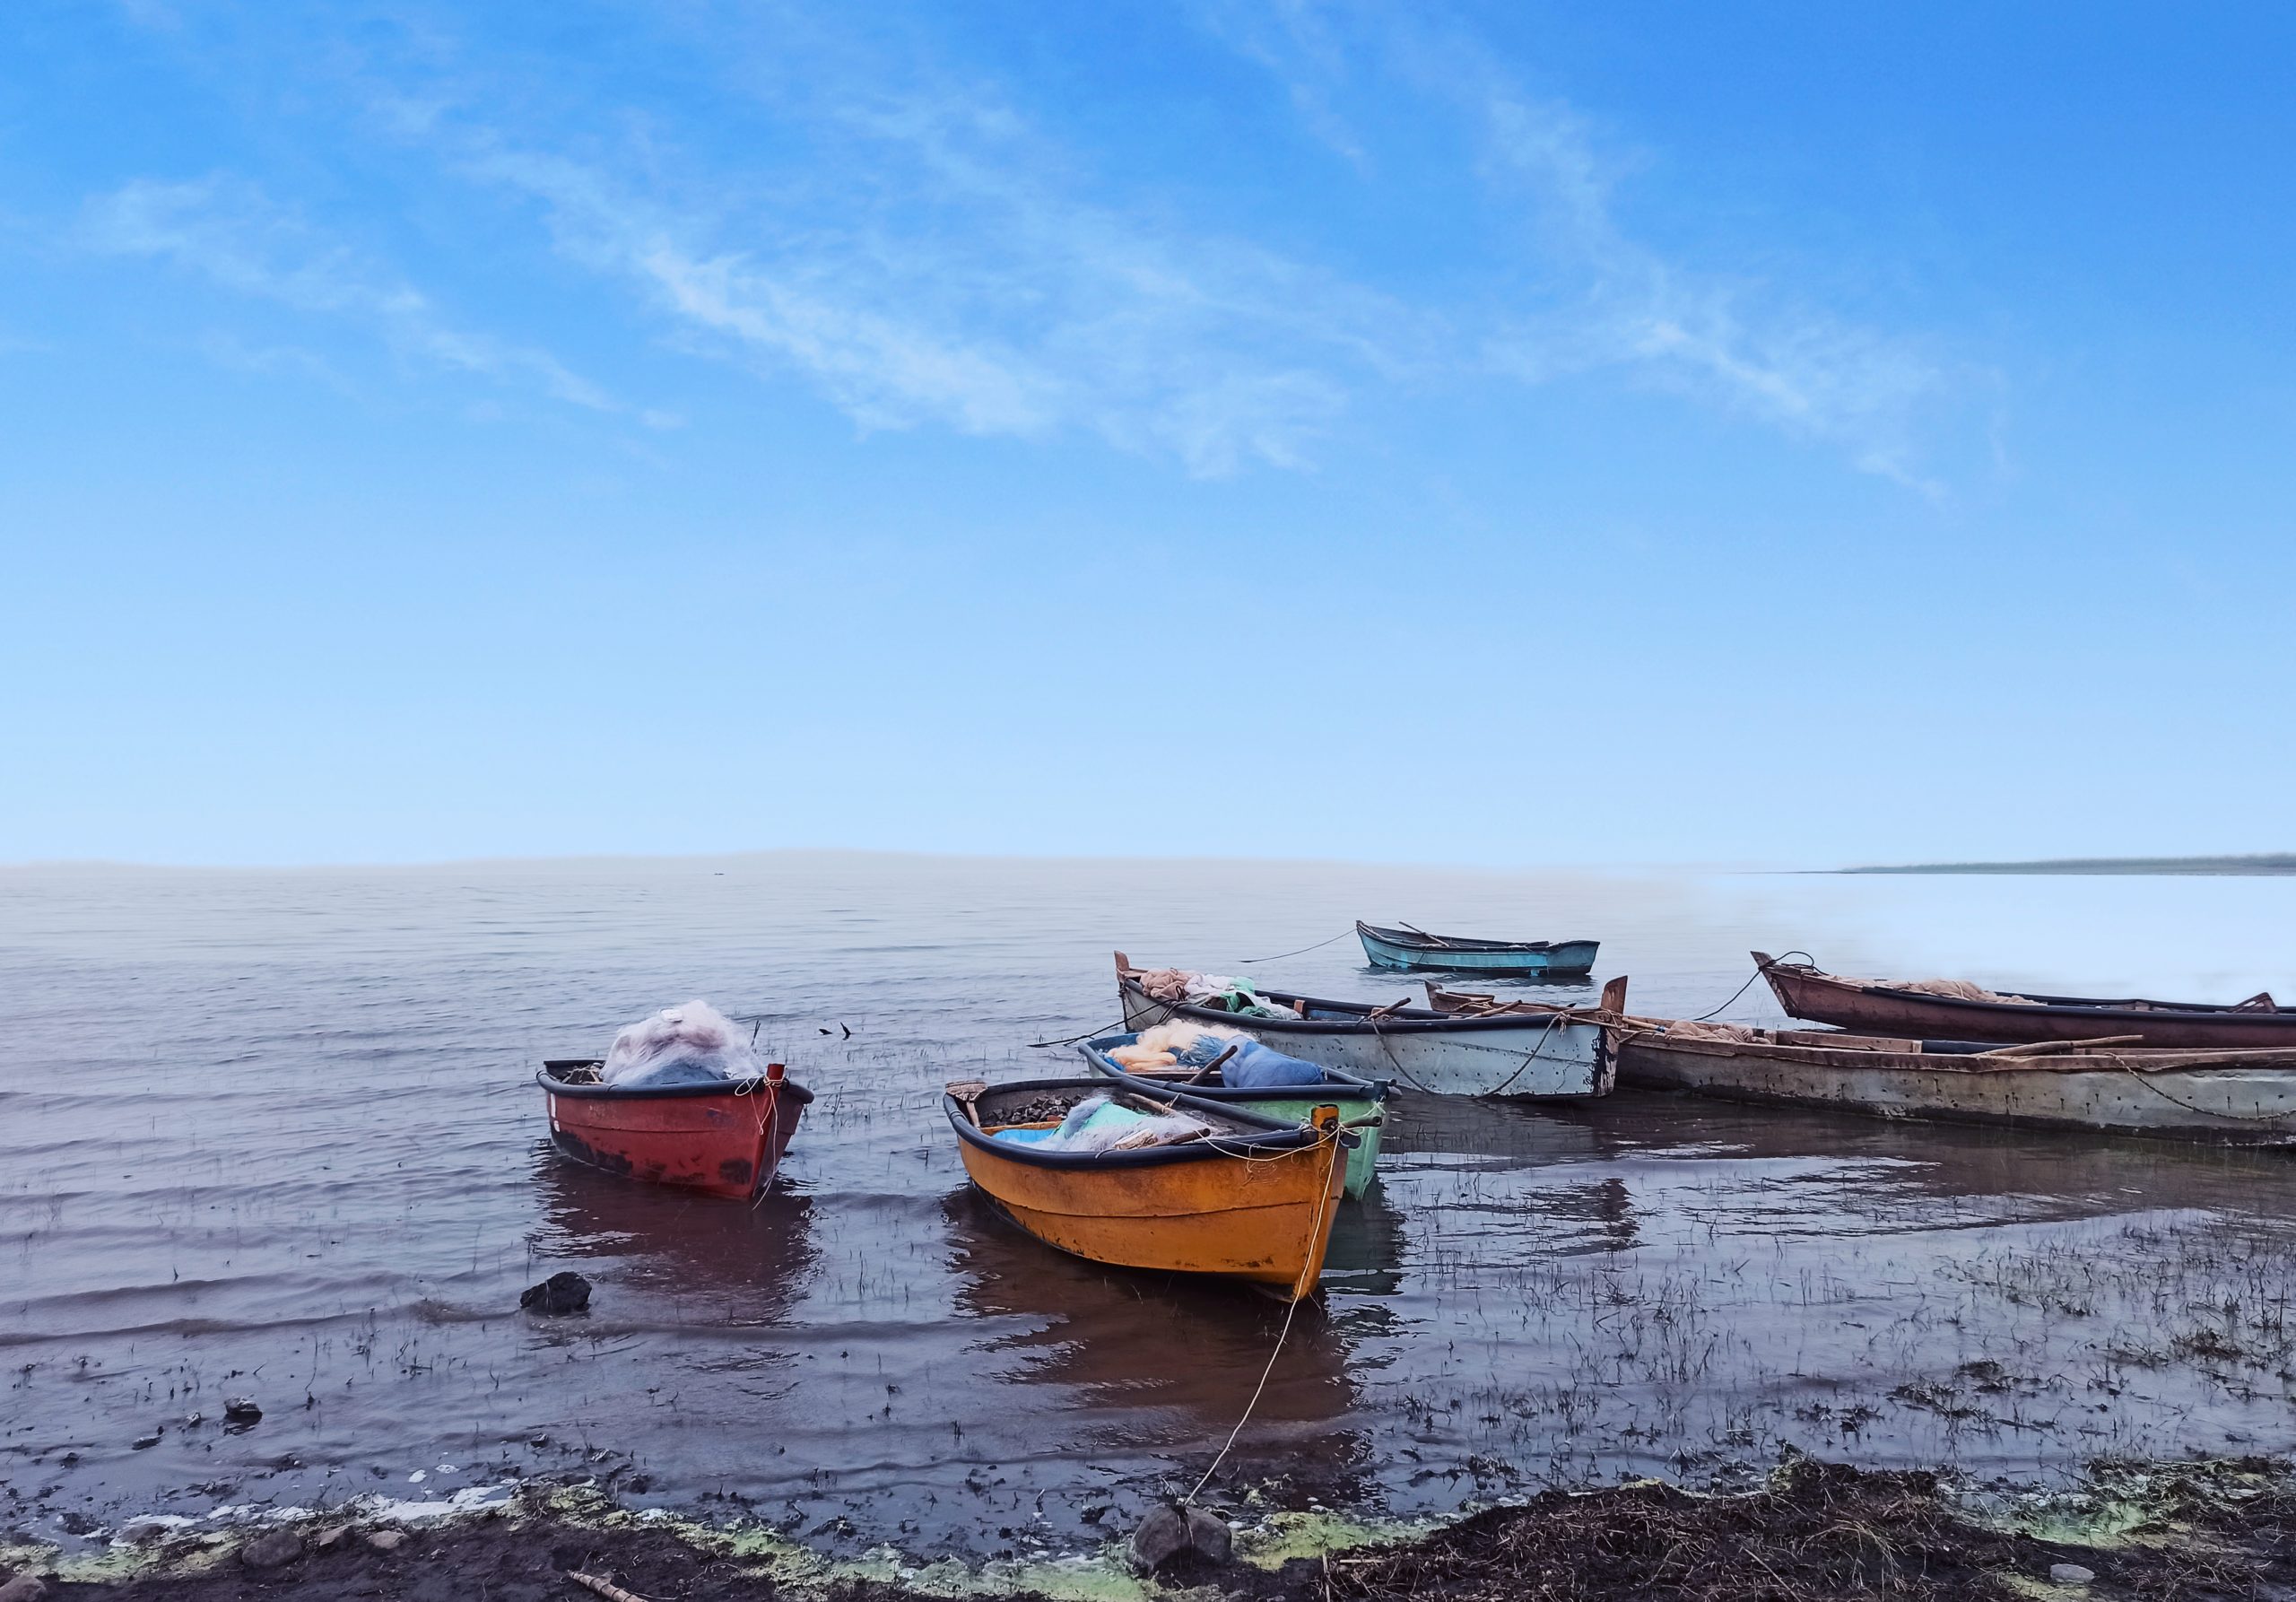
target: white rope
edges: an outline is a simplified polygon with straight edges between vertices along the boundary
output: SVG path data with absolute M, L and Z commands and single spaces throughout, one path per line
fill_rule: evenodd
M 1283 1349 L 1298 1307 L 1306 1295 L 1296 1280 L 1272 1352 L 1252 1394 L 1217 1456 L 1179 1505 L 1190 1507 L 1231 1451 L 1259 1401 Z M 1322 1237 L 1323 1222 L 1334 1186 L 1335 1171 L 1343 1150 L 1340 1127 L 1335 1122 L 1329 1135 L 1331 1154 L 1318 1194 L 1317 1206 L 1308 1241 L 1308 1265 L 1303 1265 L 1302 1277 L 1315 1260 L 1317 1243 Z

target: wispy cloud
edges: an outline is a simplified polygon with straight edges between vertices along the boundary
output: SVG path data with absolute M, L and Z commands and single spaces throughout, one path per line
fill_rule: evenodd
M 833 134 L 856 147 L 826 188 L 780 183 L 766 205 L 677 211 L 596 164 L 523 147 L 492 128 L 464 131 L 463 170 L 542 202 L 563 251 L 637 283 L 685 330 L 772 371 L 804 374 L 864 427 L 889 429 L 935 422 L 971 434 L 1041 437 L 1080 427 L 1130 449 L 1176 456 L 1193 474 L 1222 475 L 1250 461 L 1300 467 L 1312 439 L 1345 407 L 1352 378 L 1398 368 L 1419 316 L 1373 293 L 1246 243 L 1155 227 L 1059 191 L 1020 118 L 993 102 L 878 98 L 839 106 Z
M 566 404 L 599 411 L 621 410 L 609 395 L 543 351 L 456 326 L 420 291 L 273 203 L 258 186 L 230 176 L 216 175 L 184 183 L 136 180 L 88 202 L 80 223 L 79 242 L 97 253 L 163 259 L 236 292 L 276 302 L 302 312 L 344 318 L 370 328 L 400 356 L 438 368 L 533 387 Z M 274 352 L 265 360 L 274 370 L 303 364 Z M 245 356 L 248 348 L 233 343 L 230 349 Z
M 1493 314 L 1474 341 L 1491 368 L 1531 383 L 1612 367 L 1845 451 L 1857 466 L 1934 493 L 1937 486 L 1919 472 L 1919 413 L 1948 392 L 1952 375 L 1923 340 L 1866 326 L 1797 298 L 1789 288 L 1705 269 L 1636 240 L 1619 219 L 1619 167 L 1573 107 L 1526 92 L 1506 60 L 1462 25 L 1428 9 L 1404 15 L 1292 0 L 1223 0 L 1206 13 L 1215 33 L 1277 76 L 1314 135 L 1347 152 L 1361 147 L 1332 100 L 1354 71 L 1378 75 L 1462 123 L 1478 152 L 1481 179 L 1494 196 L 1524 207 L 1523 307 Z
M 1213 224 L 1184 166 L 1122 182 L 1064 116 L 1059 91 L 990 71 L 938 30 L 930 7 L 867 30 L 809 0 L 673 8 L 644 39 L 657 69 L 634 84 L 587 59 L 488 46 L 485 28 L 401 0 L 378 44 L 342 50 L 344 100 L 362 109 L 359 132 L 424 154 L 540 215 L 559 254 L 634 291 L 676 345 L 812 387 L 866 431 L 932 427 L 1033 440 L 1086 433 L 1202 475 L 1311 466 L 1368 397 L 1596 379 L 1665 391 L 1837 453 L 1862 469 L 1935 492 L 1929 437 L 1972 375 L 1929 340 L 1842 309 L 1784 273 L 1661 248 L 1630 224 L 1638 196 L 1615 145 L 1572 105 L 1527 90 L 1525 67 L 1435 4 L 1398 10 L 1341 0 L 1191 0 L 1201 47 L 1231 52 L 1265 73 L 1306 136 L 1331 152 L 1332 205 L 1270 191 L 1267 229 L 1225 194 Z M 247 185 L 218 177 L 187 184 L 135 183 L 91 205 L 84 231 L 105 248 L 170 259 L 247 293 L 363 323 L 411 361 L 533 387 L 578 406 L 624 410 L 546 353 L 456 325 L 404 280 L 321 236 Z M 1248 190 L 1252 151 L 1238 151 L 1236 194 Z M 1268 182 L 1297 184 L 1295 170 L 1270 164 Z M 1130 114 L 1157 114 L 1152 84 Z

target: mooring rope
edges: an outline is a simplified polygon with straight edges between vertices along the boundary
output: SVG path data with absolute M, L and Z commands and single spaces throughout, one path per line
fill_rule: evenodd
M 1731 1006 L 1767 973 L 1767 965 L 1757 964 L 1754 973 L 1726 1000 L 1719 1006 L 1689 1022 L 1702 1022 L 1710 1020 Z M 1784 962 L 1787 958 L 1800 956 L 1815 965 L 1815 959 L 1811 953 L 1796 949 L 1772 960 L 1772 965 Z
M 1179 1505 L 1191 1507 L 1229 1454 L 1260 1400 L 1288 1336 L 1297 1308 L 1306 1297 L 1297 1280 L 1268 1360 L 1250 1397 L 1219 1452 Z M 1308 1241 L 1308 1264 L 1315 1264 L 1317 1242 L 1322 1238 L 1323 1223 L 1334 1188 L 1335 1171 L 1343 1153 L 1342 1128 L 1335 1120 L 1327 1136 L 1331 1153 L 1319 1190 Z M 1301 1272 L 1304 1278 L 1308 1265 L 1304 1265 Z
M 1358 931 L 1352 927 L 1335 936 L 1309 946 L 1275 955 L 1247 959 L 1238 959 L 1239 962 L 1248 965 L 1282 960 L 1319 949 L 1344 939 Z

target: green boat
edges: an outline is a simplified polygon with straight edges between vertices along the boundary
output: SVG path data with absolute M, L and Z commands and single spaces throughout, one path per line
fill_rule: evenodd
M 1093 1072 L 1118 1084 L 1168 1095 L 1177 1088 L 1191 1097 L 1231 1105 L 1289 1124 L 1305 1125 L 1318 1106 L 1337 1106 L 1342 1122 L 1357 1136 L 1357 1144 L 1348 1157 L 1344 1195 L 1360 1200 L 1372 1181 L 1393 1085 L 1388 1081 L 1366 1079 L 1337 1069 L 1315 1066 L 1322 1077 L 1318 1083 L 1254 1086 L 1227 1085 L 1219 1061 L 1201 1068 L 1183 1064 L 1150 1073 L 1135 1073 L 1117 1063 L 1107 1053 L 1136 1043 L 1136 1032 L 1101 1037 L 1078 1048 Z

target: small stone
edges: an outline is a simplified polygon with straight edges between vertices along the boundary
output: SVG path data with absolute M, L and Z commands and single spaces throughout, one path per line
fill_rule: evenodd
M 304 1548 L 301 1537 L 293 1531 L 280 1529 L 265 1534 L 241 1547 L 239 1554 L 242 1564 L 251 1569 L 265 1570 L 283 1568 L 303 1556 Z
M 0 1602 L 40 1602 L 48 1594 L 48 1587 L 40 1579 L 29 1574 L 22 1574 L 0 1586 Z
M 2052 1582 L 2063 1585 L 2086 1585 L 2095 1579 L 2094 1572 L 2083 1566 L 2067 1563 L 2059 1563 L 2049 1567 L 2048 1577 Z
M 158 1444 L 164 1432 L 155 1431 L 137 1438 L 130 1444 L 133 1450 L 147 1450 Z
M 241 1397 L 226 1399 L 223 1409 L 223 1416 L 229 1422 L 244 1424 L 257 1422 L 263 1416 L 262 1410 L 256 1401 L 249 1397 Z
M 344 1545 L 352 1533 L 348 1526 L 337 1525 L 317 1533 L 309 1543 L 312 1551 L 321 1553 L 334 1552 Z
M 379 1529 L 368 1532 L 364 1538 L 369 1546 L 380 1552 L 388 1553 L 396 1551 L 405 1545 L 409 1537 L 405 1531 L 396 1529 Z
M 561 1271 L 526 1289 L 520 1298 L 520 1307 L 545 1315 L 561 1316 L 587 1310 L 592 1284 L 584 1276 L 570 1271 Z

